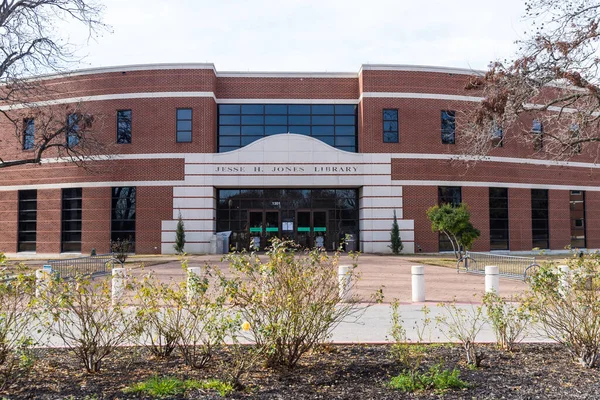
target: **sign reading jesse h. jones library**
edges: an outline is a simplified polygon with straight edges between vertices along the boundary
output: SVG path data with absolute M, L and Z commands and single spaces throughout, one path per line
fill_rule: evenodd
M 329 175 L 354 175 L 361 174 L 362 165 L 338 164 L 324 164 L 296 165 L 274 164 L 254 164 L 252 165 L 218 165 L 214 167 L 214 172 L 221 174 L 254 174 L 258 175 L 263 174 L 279 174 L 284 175 L 305 174 L 312 175 L 316 174 Z

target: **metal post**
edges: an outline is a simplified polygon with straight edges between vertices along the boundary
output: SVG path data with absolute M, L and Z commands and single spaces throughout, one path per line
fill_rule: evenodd
M 197 283 L 200 278 L 202 267 L 187 267 L 187 281 L 186 285 L 187 289 L 187 297 L 188 303 L 197 293 Z
M 116 305 L 123 296 L 125 292 L 126 270 L 125 268 L 112 268 L 112 304 Z
M 497 294 L 499 293 L 499 266 L 493 266 L 487 265 L 489 266 L 485 266 L 485 293 L 489 293 L 493 292 Z
M 36 286 L 35 287 L 35 296 L 37 297 L 41 297 L 41 296 L 47 289 L 50 276 L 49 272 L 45 269 L 39 269 L 35 271 Z
M 350 297 L 350 291 L 352 283 L 352 273 L 353 267 L 348 265 L 340 265 L 338 268 L 339 298 L 343 300 L 348 300 Z
M 411 266 L 412 284 L 412 302 L 425 302 L 425 283 L 424 266 Z

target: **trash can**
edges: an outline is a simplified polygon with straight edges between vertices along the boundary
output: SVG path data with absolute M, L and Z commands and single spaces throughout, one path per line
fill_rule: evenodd
M 346 245 L 346 252 L 357 251 L 356 234 L 348 234 L 346 237 L 345 243 Z
M 210 253 L 213 254 L 223 254 L 223 237 L 218 235 L 214 235 L 211 237 L 210 244 Z
M 232 233 L 232 231 L 224 231 L 222 232 L 217 232 L 216 236 L 222 237 L 223 241 L 223 249 L 222 253 L 217 253 L 220 254 L 225 254 L 229 253 L 230 249 L 230 237 Z

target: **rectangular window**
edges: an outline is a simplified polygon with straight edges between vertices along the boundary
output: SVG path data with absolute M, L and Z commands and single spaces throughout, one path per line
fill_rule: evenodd
M 112 191 L 111 220 L 111 241 L 122 240 L 129 240 L 131 244 L 131 251 L 135 250 L 136 228 L 136 187 L 114 187 Z
M 357 106 L 353 104 L 347 105 L 319 104 L 223 104 L 218 106 L 218 152 L 225 152 L 234 150 L 249 144 L 266 136 L 289 133 L 310 136 L 327 144 L 344 151 L 357 152 Z
M 82 224 L 82 188 L 69 188 L 62 190 L 62 201 L 61 246 L 61 252 L 81 252 Z
M 18 191 L 18 239 L 17 252 L 23 252 L 27 251 L 36 252 L 37 221 L 37 191 L 35 190 Z
M 531 189 L 532 213 L 532 248 L 547 249 L 549 248 L 549 210 L 548 190 L 544 189 Z
M 22 146 L 23 150 L 28 150 L 33 149 L 35 140 L 35 127 L 34 118 L 27 118 L 23 120 L 23 137 Z
M 570 216 L 571 226 L 570 230 L 571 232 L 571 248 L 587 248 L 586 242 L 585 211 L 585 192 L 581 191 L 570 191 Z
M 543 126 L 540 120 L 533 120 L 532 125 L 532 132 L 534 135 L 533 141 L 534 147 L 534 151 L 541 151 L 543 148 Z
M 192 142 L 192 108 L 181 108 L 176 110 L 176 141 L 183 143 Z
M 383 141 L 386 143 L 395 143 L 399 142 L 399 130 L 398 109 L 383 109 Z
M 451 204 L 456 207 L 462 202 L 462 194 L 461 187 L 443 187 L 439 186 L 438 189 L 438 205 L 447 204 Z M 438 241 L 439 243 L 439 251 L 453 251 L 452 245 L 446 235 L 440 232 Z
M 132 110 L 117 110 L 117 144 L 130 144 L 132 141 Z
M 443 144 L 455 144 L 455 111 L 441 110 L 441 136 Z
M 503 130 L 500 126 L 495 123 L 494 123 L 492 127 L 491 137 L 492 143 L 495 147 L 503 147 L 503 136 L 504 138 Z
M 509 226 L 508 203 L 508 188 L 489 188 L 489 208 L 490 230 L 490 250 L 509 250 Z
M 79 127 L 80 119 L 80 114 L 73 113 L 68 115 L 67 119 L 66 136 L 66 143 L 68 147 L 72 147 L 76 146 L 79 142 L 79 135 L 80 125 Z

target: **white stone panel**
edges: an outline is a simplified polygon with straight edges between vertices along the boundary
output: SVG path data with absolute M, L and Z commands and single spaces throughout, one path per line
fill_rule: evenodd
M 204 186 L 202 187 L 174 187 L 174 197 L 213 197 L 213 186 Z
M 390 239 L 391 225 L 390 223 L 389 230 L 390 231 L 371 231 L 372 236 L 372 240 L 376 241 L 385 240 L 389 241 Z M 414 241 L 414 231 L 400 231 L 400 236 L 402 241 Z
M 213 220 L 200 221 L 192 220 L 184 220 L 184 225 L 186 230 L 211 230 L 213 226 Z M 162 221 L 162 231 L 175 231 L 178 221 L 174 220 L 172 221 Z
M 362 207 L 384 207 L 400 209 L 402 208 L 402 197 L 362 197 Z
M 363 196 L 380 196 L 387 197 L 392 196 L 392 187 L 390 186 L 365 186 L 363 189 Z
M 391 209 L 370 209 L 371 212 L 371 218 L 388 218 L 393 221 L 393 210 Z M 370 210 L 369 209 L 365 209 L 368 210 Z
M 173 219 L 177 219 L 180 211 L 181 213 L 182 219 L 186 220 L 187 219 L 212 219 L 215 215 L 215 210 L 211 209 L 183 209 L 179 210 L 175 209 L 173 212 Z
M 174 198 L 173 203 L 173 207 L 176 209 L 202 208 L 214 208 L 215 199 L 211 196 L 212 197 L 196 198 L 189 197 L 181 198 Z
M 402 190 L 402 186 L 392 186 L 391 189 L 391 195 L 394 196 L 402 196 L 403 194 Z
M 387 229 L 389 226 L 390 230 L 393 222 L 393 218 L 388 220 L 372 220 L 372 229 L 377 230 Z M 406 220 L 398 219 L 399 230 L 414 230 L 414 220 Z

